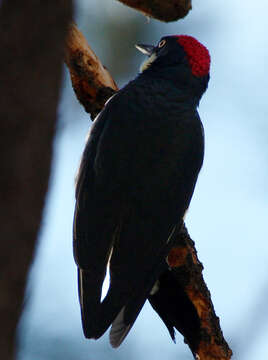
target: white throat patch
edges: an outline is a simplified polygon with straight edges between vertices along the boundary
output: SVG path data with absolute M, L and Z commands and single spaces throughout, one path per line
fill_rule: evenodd
M 151 64 L 155 61 L 157 56 L 156 55 L 154 52 L 150 57 L 143 62 L 140 67 L 140 71 L 141 73 L 145 70 L 150 67 Z

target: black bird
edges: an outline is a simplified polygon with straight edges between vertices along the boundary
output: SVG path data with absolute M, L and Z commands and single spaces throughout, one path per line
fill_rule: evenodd
M 191 36 L 182 35 L 163 37 L 156 46 L 138 44 L 137 48 L 149 57 L 141 67 L 140 74 L 112 97 L 98 116 L 93 125 L 83 154 L 76 185 L 76 204 L 74 220 L 74 255 L 78 270 L 79 295 L 84 333 L 87 338 L 100 338 L 111 324 L 110 341 L 113 347 L 118 347 L 124 339 L 132 326 L 147 298 L 159 290 L 155 285 L 157 281 L 168 270 L 166 257 L 173 244 L 174 236 L 180 229 L 183 217 L 189 205 L 203 160 L 204 146 L 203 128 L 197 110 L 200 99 L 207 87 L 209 78 L 210 57 L 207 49 Z M 101 303 L 101 292 L 108 265 L 110 273 L 110 286 L 106 296 Z M 166 318 L 162 308 L 160 313 L 172 336 L 172 330 L 176 323 Z M 158 311 L 165 302 L 161 296 L 161 305 L 151 301 Z

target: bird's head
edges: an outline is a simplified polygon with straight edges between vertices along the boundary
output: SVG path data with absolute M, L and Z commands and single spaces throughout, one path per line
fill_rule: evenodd
M 156 46 L 140 44 L 136 44 L 136 48 L 149 57 L 143 63 L 140 68 L 141 73 L 149 72 L 160 73 L 165 77 L 169 77 L 175 81 L 177 79 L 186 83 L 190 82 L 198 84 L 203 84 L 202 88 L 206 89 L 209 78 L 210 62 L 210 56 L 207 48 L 194 38 L 192 36 L 184 35 L 175 35 L 171 36 L 162 37 Z
M 194 38 L 192 36 L 184 35 L 176 35 L 172 36 L 168 36 L 162 37 L 156 46 L 140 44 L 135 45 L 137 49 L 149 57 L 141 66 L 141 72 L 149 68 L 153 64 L 159 66 L 167 66 L 185 64 L 189 66 L 193 75 L 199 77 L 205 76 L 209 74 L 210 62 L 210 56 L 207 48 Z

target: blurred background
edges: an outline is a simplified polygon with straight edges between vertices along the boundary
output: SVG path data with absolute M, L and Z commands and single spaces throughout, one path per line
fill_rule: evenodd
M 204 277 L 211 292 L 216 312 L 220 319 L 223 332 L 234 353 L 233 360 L 265 359 L 268 351 L 268 310 L 267 306 L 268 286 L 267 202 L 268 164 L 267 78 L 266 67 L 268 60 L 267 31 L 267 1 L 261 0 L 257 4 L 247 0 L 242 3 L 229 0 L 217 2 L 211 0 L 193 1 L 193 9 L 184 20 L 169 24 L 147 19 L 139 13 L 114 0 L 78 0 L 76 4 L 76 20 L 79 27 L 96 53 L 108 68 L 120 87 L 135 76 L 144 57 L 135 50 L 134 44 L 138 42 L 155 44 L 161 36 L 172 34 L 192 34 L 209 49 L 212 60 L 209 88 L 201 101 L 199 112 L 205 128 L 206 142 L 205 160 L 186 221 L 189 232 L 195 241 L 199 257 L 204 266 Z M 176 346 L 172 343 L 166 329 L 150 305 L 146 304 L 126 340 L 117 351 L 110 347 L 107 334 L 100 341 L 90 341 L 83 338 L 77 293 L 76 270 L 72 255 L 72 224 L 74 205 L 74 179 L 91 122 L 89 116 L 78 102 L 73 92 L 68 72 L 65 67 L 61 101 L 58 111 L 58 128 L 54 146 L 54 162 L 35 262 L 31 269 L 25 301 L 25 308 L 18 332 L 19 346 L 17 360 L 77 360 L 150 359 L 159 360 L 163 358 L 189 360 L 193 357 L 178 332 Z

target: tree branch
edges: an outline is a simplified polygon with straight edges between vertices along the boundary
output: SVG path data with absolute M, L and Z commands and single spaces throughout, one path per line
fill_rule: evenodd
M 191 4 L 191 0 L 142 0 L 144 1 L 138 0 L 118 0 L 128 6 L 133 8 L 141 12 L 145 15 L 166 22 L 174 21 L 179 19 L 185 17 L 192 8 Z
M 186 324 L 180 330 L 191 350 L 199 360 L 230 360 L 232 352 L 224 339 L 220 326 L 218 317 L 216 316 L 210 294 L 202 275 L 203 266 L 198 259 L 194 243 L 191 239 L 184 225 L 176 239 L 175 245 L 170 252 L 168 256 L 168 263 L 171 269 L 171 273 L 175 280 L 175 284 L 192 305 L 186 309 L 182 304 L 181 313 L 188 317 Z M 87 43 L 84 37 L 74 24 L 72 24 L 66 46 L 65 59 L 67 65 L 70 71 L 73 87 L 79 100 L 87 112 L 90 112 L 94 119 L 96 113 L 102 109 L 106 100 L 119 89 L 107 71 L 102 65 L 97 57 Z M 193 331 L 190 329 L 192 320 L 196 315 L 198 318 L 197 325 Z
M 168 256 L 168 263 L 172 270 L 171 270 L 179 285 L 187 296 L 190 301 L 194 306 L 193 311 L 191 308 L 181 309 L 183 312 L 187 310 L 187 315 L 189 318 L 189 322 L 194 318 L 196 310 L 199 319 L 199 323 L 194 332 L 187 336 L 187 330 L 181 333 L 185 336 L 185 341 L 189 346 L 193 353 L 197 354 L 200 360 L 228 360 L 232 357 L 232 352 L 224 338 L 220 327 L 219 318 L 216 316 L 210 293 L 202 275 L 203 267 L 197 256 L 195 245 L 184 224 L 176 239 L 175 245 L 171 250 Z
M 86 111 L 91 114 L 92 120 L 102 110 L 103 106 L 107 99 L 113 95 L 118 88 L 112 77 L 106 69 L 101 63 L 93 51 L 88 44 L 84 36 L 78 29 L 74 23 L 70 24 L 69 32 L 66 43 L 65 54 L 65 61 L 69 69 L 73 88 L 79 101 L 84 107 Z

